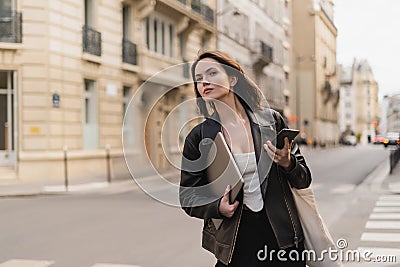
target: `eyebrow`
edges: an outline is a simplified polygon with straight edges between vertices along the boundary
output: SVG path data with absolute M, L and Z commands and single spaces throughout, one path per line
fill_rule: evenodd
M 214 69 L 217 70 L 217 68 L 215 67 L 212 67 L 208 68 L 205 72 L 207 73 L 212 70 Z M 203 74 L 196 74 L 195 77 L 198 77 L 202 75 Z

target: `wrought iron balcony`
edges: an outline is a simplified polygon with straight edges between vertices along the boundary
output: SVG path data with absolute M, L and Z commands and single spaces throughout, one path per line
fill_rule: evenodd
M 262 68 L 267 65 L 273 62 L 273 48 L 262 41 L 259 41 L 259 42 L 256 47 L 256 56 L 254 61 L 254 65 L 259 68 Z
M 214 24 L 214 10 L 207 5 L 204 4 L 200 1 L 202 0 L 191 0 L 190 3 L 186 0 L 177 0 L 180 2 L 185 5 L 191 6 L 190 7 L 191 9 L 201 15 L 205 20 L 211 24 Z
M 0 13 L 0 42 L 17 43 L 21 43 L 22 41 L 22 14 L 18 12 L 12 11 L 3 11 L 1 12 Z
M 123 39 L 122 44 L 123 42 L 122 53 L 123 61 L 124 63 L 128 63 L 133 65 L 137 65 L 137 48 L 136 44 L 133 43 L 126 39 Z
M 101 56 L 102 49 L 101 42 L 101 33 L 94 30 L 86 25 L 84 25 L 82 30 L 83 36 L 83 52 L 91 54 L 98 56 Z

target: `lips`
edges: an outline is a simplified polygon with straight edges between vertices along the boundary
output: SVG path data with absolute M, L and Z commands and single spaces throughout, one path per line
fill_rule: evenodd
M 203 92 L 205 94 L 206 94 L 212 91 L 214 89 L 210 88 L 205 88 Z

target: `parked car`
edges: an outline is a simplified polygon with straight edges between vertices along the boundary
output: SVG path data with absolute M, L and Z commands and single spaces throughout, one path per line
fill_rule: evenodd
M 396 132 L 388 132 L 386 136 L 383 141 L 384 146 L 387 147 L 389 145 L 400 145 L 400 133 Z
M 383 144 L 384 140 L 384 136 L 383 138 L 382 136 L 378 134 L 377 136 L 376 134 L 376 136 L 372 138 L 372 143 L 375 144 Z
M 344 137 L 344 142 L 342 142 L 346 145 L 350 145 L 355 146 L 357 145 L 357 137 L 353 135 L 348 135 Z

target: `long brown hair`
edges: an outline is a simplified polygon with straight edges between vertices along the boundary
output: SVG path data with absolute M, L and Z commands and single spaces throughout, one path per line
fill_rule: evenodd
M 195 77 L 195 69 L 199 61 L 206 58 L 210 58 L 215 60 L 220 63 L 226 72 L 228 76 L 233 76 L 237 77 L 237 82 L 232 89 L 235 94 L 245 109 L 249 109 L 253 111 L 260 108 L 261 97 L 259 89 L 255 83 L 247 76 L 242 68 L 237 61 L 236 61 L 229 55 L 223 52 L 215 50 L 211 50 L 200 53 L 194 62 L 191 68 L 192 77 L 194 84 L 197 103 L 199 110 L 202 115 L 207 117 L 210 116 L 207 108 L 206 103 L 198 91 L 197 84 Z

